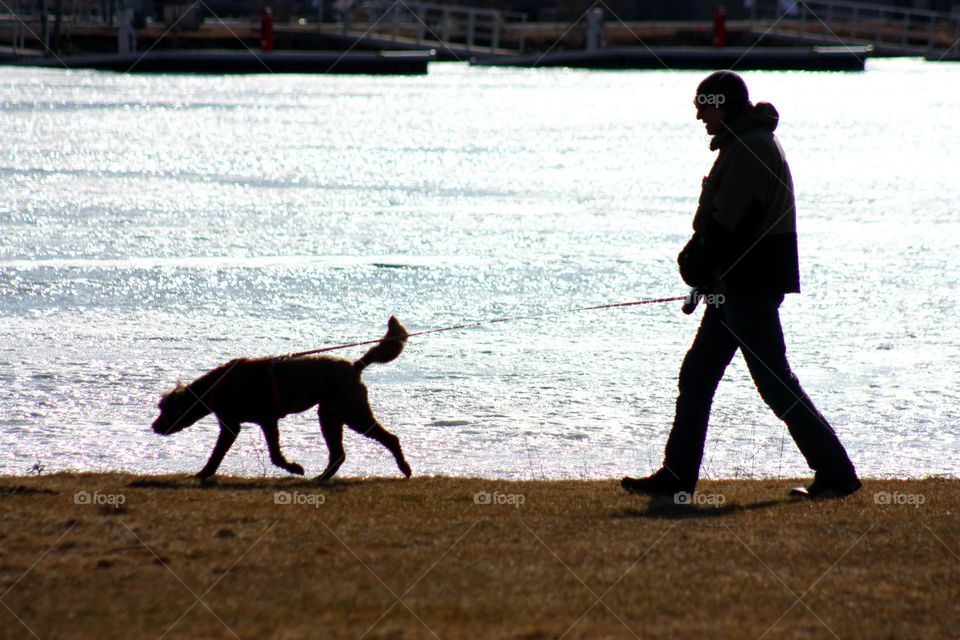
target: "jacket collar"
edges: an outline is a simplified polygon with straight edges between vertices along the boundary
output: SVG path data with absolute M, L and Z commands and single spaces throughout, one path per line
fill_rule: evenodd
M 765 102 L 760 102 L 739 116 L 722 123 L 723 130 L 710 140 L 710 150 L 723 149 L 738 140 L 743 132 L 751 130 L 759 130 L 773 133 L 777 128 L 779 121 L 779 114 L 772 104 Z

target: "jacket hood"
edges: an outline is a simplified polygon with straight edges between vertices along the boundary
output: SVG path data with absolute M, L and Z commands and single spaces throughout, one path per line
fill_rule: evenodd
M 738 137 L 741 132 L 752 130 L 760 130 L 772 133 L 776 130 L 779 122 L 779 113 L 772 104 L 765 102 L 759 102 L 744 113 L 728 122 L 723 123 L 724 131 L 714 136 L 710 143 L 710 149 L 715 150 L 725 146 L 729 141 Z

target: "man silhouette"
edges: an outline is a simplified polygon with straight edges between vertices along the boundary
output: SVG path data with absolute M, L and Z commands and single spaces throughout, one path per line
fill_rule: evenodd
M 624 477 L 621 484 L 628 491 L 653 495 L 692 493 L 697 483 L 713 396 L 726 368 L 739 349 L 762 399 L 782 419 L 816 477 L 809 486 L 792 489 L 791 495 L 812 498 L 843 497 L 862 487 L 854 468 L 836 434 L 800 386 L 789 365 L 778 311 L 786 293 L 800 293 L 795 206 L 792 178 L 782 148 L 774 134 L 780 115 L 770 103 L 751 104 L 744 80 L 734 72 L 722 71 L 709 75 L 697 88 L 694 103 L 697 115 L 711 136 L 710 149 L 720 151 L 709 175 L 705 177 L 693 226 L 694 234 L 677 258 L 681 276 L 699 295 L 712 294 L 696 336 L 681 366 L 675 416 L 662 468 L 646 478 Z

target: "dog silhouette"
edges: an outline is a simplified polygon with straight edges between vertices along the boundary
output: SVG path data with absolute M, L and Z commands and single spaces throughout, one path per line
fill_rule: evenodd
M 317 405 L 321 430 L 329 453 L 328 465 L 316 481 L 324 481 L 332 478 L 344 461 L 343 425 L 380 443 L 392 453 L 401 472 L 407 477 L 412 474 L 397 437 L 383 428 L 373 414 L 361 375 L 366 366 L 373 363 L 387 363 L 397 359 L 404 347 L 409 332 L 391 315 L 387 332 L 380 341 L 355 362 L 332 356 L 300 356 L 233 360 L 212 370 L 187 385 L 180 384 L 162 397 L 158 404 L 160 414 L 152 424 L 153 431 L 162 435 L 170 435 L 185 429 L 213 412 L 221 430 L 208 462 L 196 475 L 203 480 L 213 476 L 239 433 L 242 423 L 258 424 L 264 435 L 272 464 L 294 474 L 304 475 L 303 466 L 286 460 L 279 447 L 279 420 L 289 414 L 303 412 Z

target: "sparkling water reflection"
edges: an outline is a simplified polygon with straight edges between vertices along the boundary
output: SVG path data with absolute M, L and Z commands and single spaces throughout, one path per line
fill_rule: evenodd
M 38 459 L 50 471 L 64 469 L 172 472 L 199 470 L 216 436 L 212 419 L 166 440 L 149 431 L 157 397 L 180 379 L 187 380 L 235 356 L 282 353 L 379 336 L 390 313 L 417 330 L 506 315 L 684 293 L 673 260 L 686 238 L 701 176 L 713 160 L 689 101 L 701 73 L 530 71 L 436 65 L 427 78 L 297 76 L 175 77 L 0 69 L 0 176 L 0 473 L 26 473 Z M 960 328 L 957 323 L 960 249 L 960 127 L 955 65 L 895 60 L 872 62 L 865 74 L 748 73 L 754 98 L 773 101 L 783 114 L 780 135 L 792 164 L 799 198 L 803 295 L 790 297 L 783 310 L 792 362 L 807 389 L 838 429 L 864 475 L 956 475 L 960 441 Z M 673 408 L 677 368 L 696 326 L 673 305 L 660 305 L 501 324 L 415 339 L 398 362 L 366 371 L 373 405 L 386 426 L 401 436 L 415 473 L 514 478 L 601 478 L 650 470 L 658 464 Z M 704 469 L 709 477 L 805 475 L 802 458 L 754 390 L 739 357 L 720 386 Z M 326 459 L 313 413 L 285 419 L 281 438 L 288 457 L 318 474 Z M 359 436 L 347 436 L 346 475 L 397 474 L 389 455 Z M 248 428 L 224 464 L 225 473 L 274 475 L 258 433 Z

